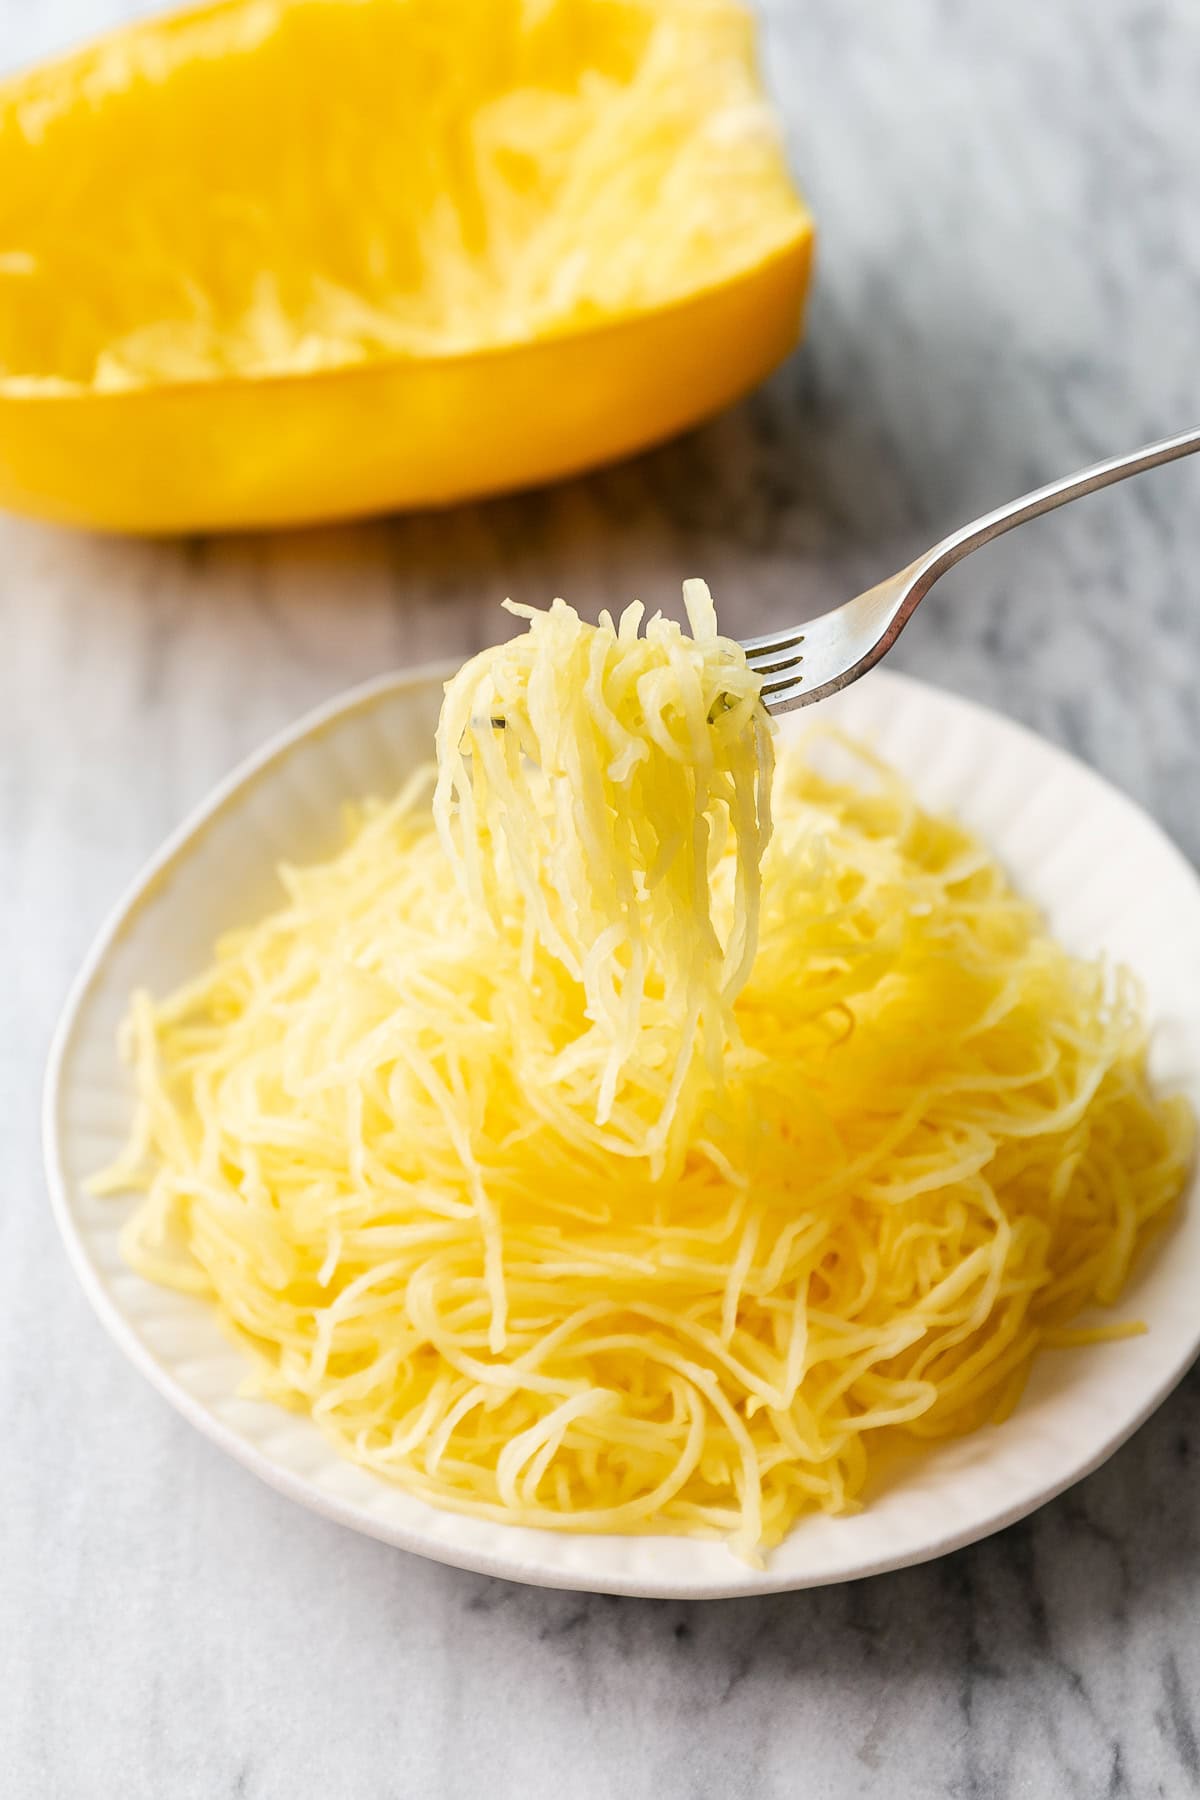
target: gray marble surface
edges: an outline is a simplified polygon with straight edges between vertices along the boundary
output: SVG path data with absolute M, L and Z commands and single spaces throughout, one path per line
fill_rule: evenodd
M 394 1797 L 667 1800 L 1177 1796 L 1200 1792 L 1200 1379 L 1193 1377 L 1101 1472 L 1024 1524 L 939 1564 L 858 1585 L 771 1600 L 686 1606 L 537 1593 L 435 1567 L 337 1530 L 271 1494 L 189 1430 L 122 1360 L 88 1312 L 54 1236 L 41 1179 L 36 1117 L 44 1048 L 67 982 L 103 912 L 155 842 L 233 761 L 308 705 L 387 665 L 468 650 L 503 629 L 498 598 L 674 601 L 682 575 L 707 574 L 731 628 L 764 627 L 826 604 L 898 565 L 944 528 L 1046 476 L 1200 418 L 1200 13 L 1194 0 L 1063 0 L 1033 8 L 998 0 L 777 0 L 768 10 L 770 69 L 823 237 L 807 347 L 753 400 L 668 449 L 558 490 L 461 512 L 269 538 L 138 545 L 0 520 L 0 936 L 5 964 L 0 1050 L 5 1192 L 0 1207 L 0 1793 L 12 1800 L 390 1800 Z M 1194 859 L 1200 857 L 1200 468 L 1184 464 L 1027 530 L 968 564 L 929 601 L 897 652 L 900 665 L 1011 712 L 1081 754 L 1152 810 Z M 134 9 L 118 0 L 0 0 L 0 63 L 16 64 Z

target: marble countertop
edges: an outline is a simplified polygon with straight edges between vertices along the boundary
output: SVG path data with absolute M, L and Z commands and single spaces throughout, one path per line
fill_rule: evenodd
M 733 630 L 764 628 L 826 605 L 898 566 L 945 528 L 1041 479 L 1200 418 L 1200 12 L 1191 0 L 1063 0 L 1041 8 L 937 0 L 776 0 L 768 9 L 769 69 L 823 236 L 807 346 L 752 400 L 670 448 L 553 491 L 438 515 L 257 539 L 133 544 L 0 520 L 3 704 L 0 708 L 0 918 L 5 952 L 0 1071 L 7 1190 L 0 1208 L 0 1792 L 14 1800 L 408 1800 L 412 1796 L 675 1800 L 1177 1796 L 1200 1792 L 1200 1378 L 1193 1376 L 1108 1466 L 1025 1523 L 940 1563 L 856 1585 L 758 1601 L 686 1606 L 535 1592 L 437 1567 L 335 1529 L 265 1489 L 186 1427 L 126 1363 L 93 1320 L 56 1240 L 39 1171 L 38 1092 L 47 1039 L 70 975 L 106 908 L 159 838 L 232 762 L 309 705 L 386 666 L 467 651 L 503 630 L 500 597 L 675 605 L 681 576 L 706 574 Z M 1145 805 L 1200 860 L 1200 468 L 1182 464 L 1010 537 L 946 580 L 899 646 L 899 665 L 1008 711 L 1079 753 Z M 119 0 L 0 0 L 0 63 L 16 64 L 135 9 Z

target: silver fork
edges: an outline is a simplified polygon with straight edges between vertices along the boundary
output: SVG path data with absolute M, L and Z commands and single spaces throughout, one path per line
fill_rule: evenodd
M 748 663 L 763 678 L 762 695 L 768 712 L 781 713 L 813 703 L 849 685 L 873 667 L 892 647 L 915 610 L 941 576 L 973 551 L 1016 526 L 1113 483 L 1200 450 L 1200 432 L 1198 428 L 1093 465 L 1014 500 L 952 533 L 896 574 L 834 610 L 792 629 L 742 640 Z

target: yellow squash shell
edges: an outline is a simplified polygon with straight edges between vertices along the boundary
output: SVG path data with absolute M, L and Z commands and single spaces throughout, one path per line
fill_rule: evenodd
M 136 25 L 0 87 L 0 505 L 82 526 L 146 532 L 271 525 L 430 504 L 532 484 L 617 457 L 672 434 L 747 390 L 787 353 L 798 335 L 810 260 L 812 225 L 789 180 L 775 120 L 756 79 L 752 22 L 732 0 L 224 0 L 221 4 Z

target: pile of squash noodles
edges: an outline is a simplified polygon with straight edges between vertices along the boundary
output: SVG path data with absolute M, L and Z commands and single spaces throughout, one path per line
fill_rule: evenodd
M 862 1503 L 878 1450 L 978 1427 L 1010 1410 L 1038 1348 L 1121 1334 L 1137 1325 L 1071 1326 L 1084 1307 L 1117 1300 L 1143 1238 L 1181 1193 L 1190 1154 L 1190 1112 L 1149 1087 L 1138 996 L 1130 980 L 1065 954 L 982 846 L 956 824 L 924 813 L 903 781 L 866 750 L 819 729 L 773 764 L 772 732 L 742 652 L 718 633 L 707 588 L 686 584 L 690 632 L 636 607 L 591 627 L 560 601 L 448 683 L 433 768 L 394 798 L 362 804 L 342 852 L 319 866 L 283 868 L 280 909 L 218 943 L 211 968 L 164 1001 L 137 994 L 123 1032 L 139 1098 L 129 1149 L 96 1185 L 139 1194 L 123 1243 L 144 1275 L 207 1295 L 250 1355 L 249 1390 L 308 1413 L 344 1454 L 435 1505 L 504 1521 L 567 1530 L 715 1535 L 753 1561 L 811 1508 L 840 1514 Z

